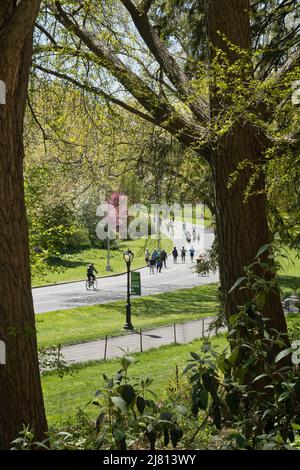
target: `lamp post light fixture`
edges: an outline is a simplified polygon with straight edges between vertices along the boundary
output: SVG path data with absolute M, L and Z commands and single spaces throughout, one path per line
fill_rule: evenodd
M 129 330 L 133 330 L 134 328 L 131 322 L 131 311 L 130 290 L 130 268 L 132 261 L 134 257 L 134 253 L 130 250 L 129 249 L 123 253 L 123 258 L 126 264 L 127 268 L 127 294 L 126 315 L 126 321 L 124 327 L 124 329 Z

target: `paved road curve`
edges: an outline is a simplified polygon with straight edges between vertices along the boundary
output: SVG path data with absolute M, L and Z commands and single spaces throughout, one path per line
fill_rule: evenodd
M 86 291 L 84 281 L 38 288 L 33 289 L 34 304 L 36 313 L 40 313 L 82 306 L 99 304 L 119 300 L 125 300 L 126 296 L 126 285 L 127 279 L 125 275 L 103 278 L 98 280 L 99 291 Z M 167 268 L 154 275 L 150 275 L 148 267 L 140 269 L 142 286 L 142 295 L 148 295 L 168 292 L 182 288 L 192 287 L 217 281 L 218 275 L 203 277 L 196 274 L 192 269 L 193 265 L 189 261 L 189 255 L 186 259 L 186 264 L 181 264 L 180 255 L 178 260 L 178 264 L 174 265 L 170 256 L 167 264 Z M 204 236 L 204 249 L 210 248 L 213 240 L 213 234 L 209 231 L 205 231 Z M 184 245 L 188 247 L 184 240 L 176 240 L 177 250 Z M 196 257 L 199 252 L 201 246 L 196 243 L 191 243 L 196 250 Z M 191 230 L 190 224 L 187 224 L 187 229 Z

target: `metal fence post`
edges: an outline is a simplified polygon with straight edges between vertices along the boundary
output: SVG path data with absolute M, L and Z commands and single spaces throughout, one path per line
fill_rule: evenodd
M 176 324 L 175 322 L 173 326 L 174 330 L 174 343 L 177 344 L 176 329 Z
M 106 334 L 105 341 L 104 356 L 104 360 L 106 360 L 107 354 L 107 343 L 108 337 Z
M 140 351 L 143 352 L 142 336 L 142 329 L 140 329 Z
M 204 338 L 204 334 L 205 324 L 205 320 L 206 319 L 202 318 L 202 338 Z

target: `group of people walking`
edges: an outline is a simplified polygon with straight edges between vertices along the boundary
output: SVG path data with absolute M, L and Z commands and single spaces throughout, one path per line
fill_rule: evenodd
M 190 260 L 192 264 L 194 262 L 195 250 L 193 247 L 193 246 L 187 250 L 184 246 L 180 249 L 181 260 L 183 264 L 184 263 L 186 262 L 186 256 L 189 251 Z M 173 259 L 173 263 L 176 264 L 177 264 L 177 260 L 179 255 L 178 251 L 176 247 L 174 247 L 172 251 Z
M 183 226 L 186 238 L 187 243 L 190 244 L 192 240 L 195 242 L 197 241 L 199 244 L 200 240 L 200 233 L 195 231 L 197 230 L 194 228 L 193 227 L 192 234 L 190 231 L 186 230 L 186 226 L 184 223 Z
M 161 250 L 155 249 L 151 254 L 149 250 L 147 249 L 145 253 L 145 261 L 150 269 L 150 274 L 161 273 L 161 271 L 163 267 L 167 268 L 167 254 L 165 250 Z

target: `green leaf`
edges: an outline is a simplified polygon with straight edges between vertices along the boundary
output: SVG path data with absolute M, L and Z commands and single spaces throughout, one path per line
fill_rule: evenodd
M 283 359 L 285 357 L 289 355 L 293 350 L 292 348 L 287 348 L 276 355 L 275 362 L 276 363 Z
M 164 429 L 164 447 L 167 447 L 169 443 L 170 439 L 169 434 L 167 429 Z
M 193 358 L 194 359 L 198 361 L 202 361 L 201 360 L 200 356 L 196 353 L 194 352 L 190 352 L 190 354 Z
M 170 431 L 170 435 L 172 444 L 174 448 L 176 447 L 178 443 L 181 439 L 183 435 L 183 431 L 182 430 L 179 426 L 175 425 Z
M 96 423 L 96 431 L 99 432 L 100 430 L 100 428 L 104 420 L 105 416 L 105 412 L 101 412 L 97 418 Z
M 206 353 L 210 351 L 211 347 L 211 344 L 207 342 L 203 343 L 203 344 L 201 348 L 202 352 Z
M 253 380 L 253 383 L 258 381 L 262 379 L 262 378 L 269 377 L 267 374 L 262 374 L 258 376 Z
M 146 404 L 144 398 L 140 396 L 138 396 L 136 401 L 136 405 L 138 410 L 140 414 L 142 414 L 145 408 Z
M 182 405 L 178 405 L 177 404 L 176 409 L 178 412 L 180 414 L 184 416 L 186 415 L 188 411 L 186 407 Z
M 111 397 L 111 400 L 116 407 L 120 409 L 123 413 L 126 413 L 126 403 L 121 397 L 115 396 L 117 397 Z
M 185 374 L 190 370 L 194 368 L 195 366 L 195 364 L 193 363 L 189 364 L 184 368 L 184 369 L 182 373 Z
M 228 293 L 230 294 L 232 292 L 245 280 L 248 279 L 244 276 L 242 277 L 237 280 L 229 291 Z
M 239 347 L 235 347 L 232 352 L 228 359 L 228 360 L 233 367 L 237 362 L 239 355 L 240 349 Z
M 114 439 L 118 442 L 124 439 L 125 435 L 125 433 L 121 430 L 117 429 L 116 428 L 113 432 Z
M 261 247 L 259 249 L 256 255 L 256 259 L 257 258 L 261 255 L 268 249 L 272 246 L 270 244 L 266 244 Z
M 260 290 L 256 295 L 255 298 L 255 302 L 257 306 L 258 309 L 262 309 L 265 304 L 267 296 L 266 292 L 264 290 Z
M 127 405 L 131 405 L 134 401 L 136 396 L 136 394 L 133 387 L 131 385 L 125 384 L 118 388 L 118 390 L 122 398 L 126 403 Z

